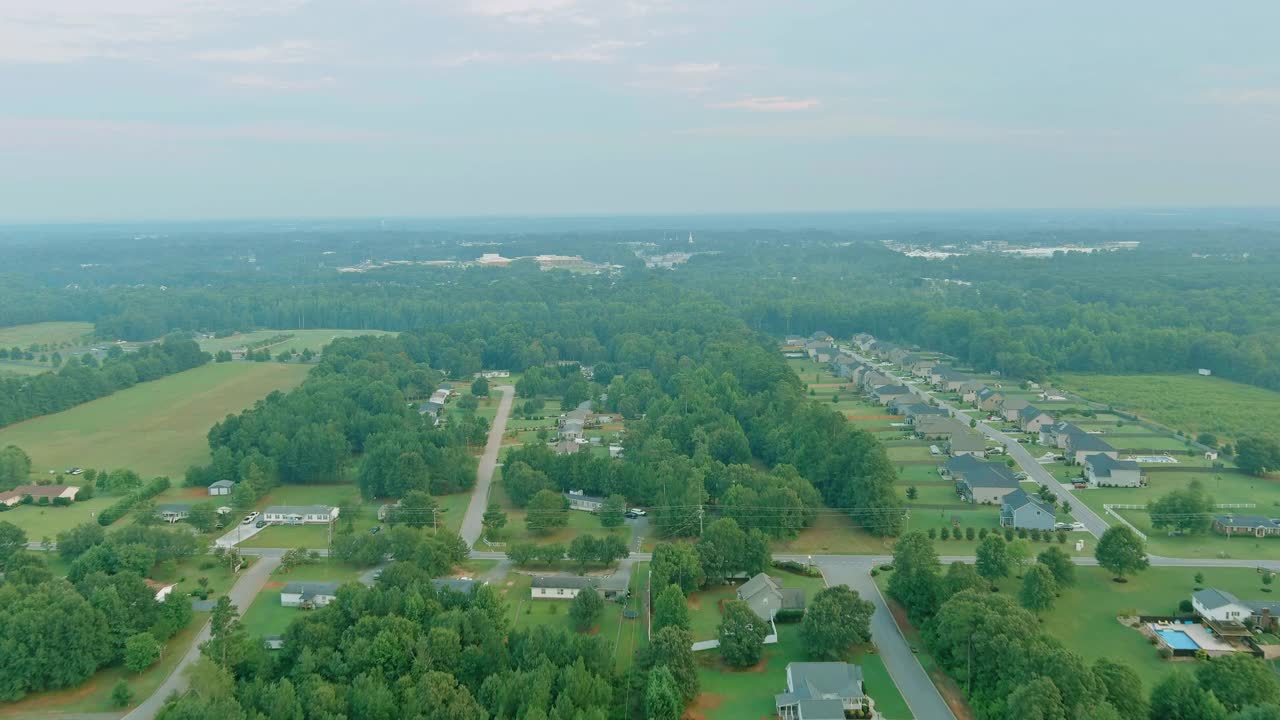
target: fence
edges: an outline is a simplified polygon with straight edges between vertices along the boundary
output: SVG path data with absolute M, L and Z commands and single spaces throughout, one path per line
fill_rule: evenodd
M 1148 540 L 1148 536 L 1137 528 L 1125 518 L 1115 511 L 1118 510 L 1132 510 L 1143 511 L 1147 509 L 1147 505 L 1127 504 L 1104 504 L 1103 508 L 1105 512 L 1115 518 L 1120 522 L 1127 526 L 1145 542 Z M 1247 509 L 1256 508 L 1256 504 L 1252 503 L 1235 503 L 1231 504 L 1215 504 L 1213 507 L 1217 509 Z

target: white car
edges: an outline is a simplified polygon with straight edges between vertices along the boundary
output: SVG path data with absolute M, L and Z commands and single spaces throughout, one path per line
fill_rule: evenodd
M 637 516 L 646 516 L 646 511 L 642 509 L 638 508 L 630 508 L 629 512 Z
M 255 511 L 249 514 L 242 520 L 242 524 L 250 524 L 259 516 L 259 512 Z

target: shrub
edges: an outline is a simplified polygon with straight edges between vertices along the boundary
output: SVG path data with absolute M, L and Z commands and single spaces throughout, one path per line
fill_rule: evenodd
M 937 534 L 937 530 L 934 528 L 929 528 L 927 531 L 927 535 L 930 540 L 936 539 Z
M 1006 528 L 1003 533 L 1005 538 L 1006 542 L 1011 542 L 1014 538 L 1014 532 L 1011 528 Z
M 942 540 L 948 540 L 951 534 L 949 529 L 944 527 L 945 528 L 940 529 L 939 534 L 939 538 Z
M 988 536 L 989 532 L 988 528 L 981 528 L 978 532 L 978 539 L 984 539 Z
M 879 576 L 880 572 L 877 568 L 872 568 L 870 572 L 871 577 L 875 577 Z
M 1026 539 L 1028 535 L 1028 531 L 1024 528 L 1019 528 L 1017 531 L 1017 535 L 1019 539 Z
M 51 503 L 55 506 L 69 506 L 71 503 L 71 499 L 64 497 L 54 497 Z
M 974 540 L 976 535 L 976 530 L 972 527 L 967 527 L 965 530 L 965 536 L 967 540 Z
M 1030 533 L 1030 537 L 1032 541 L 1036 542 L 1040 541 L 1041 537 L 1041 533 L 1039 529 L 1032 529 Z
M 803 620 L 804 613 L 804 609 L 787 609 L 785 610 L 780 610 L 775 613 L 775 621 L 779 623 L 795 623 Z
M 1194 611 L 1194 607 L 1192 603 L 1189 599 L 1184 599 L 1179 602 L 1179 611 L 1183 613 L 1190 613 Z
M 50 499 L 46 496 L 40 496 L 37 501 L 37 505 L 46 506 L 50 504 Z
M 1067 534 L 1062 531 L 1057 532 L 1057 539 L 1060 544 L 1065 544 L 1067 540 Z
M 894 570 L 894 566 L 891 564 L 883 564 L 878 568 L 883 571 L 889 572 Z
M 1160 658 L 1167 660 L 1171 658 L 1173 653 L 1171 649 L 1164 646 L 1160 646 L 1157 651 Z

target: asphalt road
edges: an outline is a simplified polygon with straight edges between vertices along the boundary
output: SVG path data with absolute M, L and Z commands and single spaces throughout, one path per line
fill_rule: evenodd
M 491 482 L 496 468 L 503 437 L 514 399 L 514 388 L 509 385 L 495 387 L 502 395 L 495 418 L 490 431 L 486 446 L 477 468 L 477 480 L 461 526 L 460 534 L 469 547 L 473 547 L 481 537 L 483 515 L 487 506 Z
M 816 562 L 830 585 L 843 584 L 858 592 L 861 597 L 872 602 L 876 606 L 871 621 L 872 639 L 886 667 L 914 716 L 922 720 L 954 720 L 954 715 L 915 656 L 892 616 L 882 596 L 869 573 L 874 564 L 865 560 L 858 562 Z
M 210 638 L 210 623 L 206 622 L 185 654 L 162 685 L 137 707 L 126 715 L 122 720 L 150 720 L 154 719 L 171 693 L 183 693 L 188 685 L 186 671 L 200 656 L 200 645 Z M 228 593 L 233 604 L 243 613 L 266 584 L 271 573 L 279 564 L 279 556 L 263 556 L 246 569 Z

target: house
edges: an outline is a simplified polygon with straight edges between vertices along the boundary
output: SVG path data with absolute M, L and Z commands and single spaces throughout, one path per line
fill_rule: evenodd
M 971 380 L 968 376 L 944 365 L 937 365 L 930 370 L 929 383 L 940 390 L 950 392 L 959 391 L 962 385 Z
M 844 720 L 847 712 L 863 709 L 870 704 L 863 690 L 863 676 L 860 666 L 842 662 L 791 662 L 786 667 L 786 692 L 775 695 L 775 707 L 780 720 Z
M 379 522 L 385 522 L 392 513 L 400 507 L 400 502 L 398 501 L 394 503 L 385 503 L 379 506 L 377 513 L 377 518 Z
M 1004 527 L 1009 527 L 1017 529 L 1040 530 L 1053 530 L 1055 523 L 1055 514 L 1053 509 L 1037 497 L 1029 494 L 1024 490 L 1018 489 L 1006 495 L 1002 502 L 1000 523 Z
M 824 331 L 819 330 L 814 332 L 810 337 L 810 340 L 831 343 L 834 339 L 832 336 Z
M 803 610 L 805 606 L 805 592 L 800 588 L 783 588 L 772 578 L 764 573 L 759 573 L 741 585 L 736 594 L 738 599 L 747 603 L 755 614 L 763 620 L 771 621 L 779 610 Z
M 336 594 L 342 583 L 330 582 L 290 582 L 284 586 L 280 594 L 281 605 L 285 607 L 299 607 L 309 609 L 323 607 L 336 599 Z
M 923 439 L 949 439 L 953 436 L 971 431 L 968 425 L 950 417 L 929 415 L 925 415 L 917 418 L 914 424 L 914 431 Z
M 1127 460 L 1123 461 L 1117 460 L 1104 453 L 1096 453 L 1088 456 L 1084 459 L 1085 476 L 1091 484 L 1096 486 L 1119 487 L 1140 487 L 1142 483 L 1142 474 L 1141 467 L 1135 462 Z
M 596 591 L 593 578 L 576 576 L 535 576 L 531 583 L 531 598 L 536 599 L 554 599 L 571 600 L 584 590 Z
M 268 523 L 277 523 L 289 525 L 305 524 L 328 523 L 337 518 L 339 514 L 339 509 L 333 506 L 321 505 L 309 505 L 305 506 L 269 506 L 263 512 L 262 519 Z
M 573 440 L 569 439 L 565 439 L 560 441 L 553 446 L 553 451 L 559 455 L 566 455 L 576 453 L 581 449 L 581 445 Z
M 821 363 L 826 363 L 831 361 L 834 357 L 837 351 L 834 346 L 826 342 L 815 342 L 806 345 L 806 351 L 810 358 L 815 361 Z
M 220 480 L 213 483 L 208 486 L 208 495 L 213 496 L 231 495 L 235 484 L 232 480 Z
M 1020 488 L 1019 483 L 1012 470 L 1005 465 L 999 463 L 980 461 L 975 459 L 973 463 L 957 470 L 955 465 L 949 474 L 956 479 L 957 492 L 968 502 L 980 504 L 1000 504 L 1006 496 Z M 952 459 L 973 458 L 967 455 Z
M 610 444 L 608 447 L 609 457 L 612 459 L 619 459 L 623 457 L 624 449 L 622 445 L 616 444 Z
M 988 387 L 986 387 L 976 394 L 974 402 L 979 409 L 989 412 L 996 410 L 999 404 L 1004 398 L 1003 394 Z
M 1280 601 L 1266 601 L 1262 602 L 1244 601 L 1229 592 L 1212 588 L 1206 588 L 1192 594 L 1192 605 L 1195 611 L 1201 618 L 1216 622 L 1229 622 L 1242 623 L 1251 618 L 1265 630 L 1274 626 L 1275 619 L 1280 612 Z
M 584 401 L 575 409 L 560 417 L 558 434 L 559 438 L 565 440 L 575 440 L 582 437 L 592 405 L 591 401 Z
M 910 388 L 899 384 L 888 384 L 874 388 L 871 394 L 881 405 L 886 405 L 898 399 L 911 396 L 913 394 Z
M 1026 399 L 1006 397 L 999 402 L 999 413 L 1007 422 L 1018 422 L 1020 412 L 1031 404 Z
M 598 512 L 602 507 L 605 501 L 603 498 L 585 495 L 581 490 L 572 490 L 562 495 L 568 500 L 570 509 L 591 512 Z
M 482 378 L 488 379 L 505 378 L 510 377 L 510 371 L 506 370 L 492 370 L 490 371 L 483 371 L 474 373 L 473 377 L 477 379 Z
M 975 403 L 977 398 L 978 393 L 986 388 L 985 384 L 979 381 L 971 380 L 961 384 L 959 391 L 961 395 L 961 401 L 968 403 Z
M 284 637 L 276 634 L 263 636 L 263 641 L 264 647 L 268 650 L 281 650 L 284 646 Z
M 986 441 L 982 434 L 972 430 L 965 431 L 952 434 L 947 442 L 947 453 L 953 456 L 962 455 L 971 455 L 977 457 L 986 457 Z
M 3 505 L 7 507 L 12 507 L 21 503 L 25 495 L 12 491 L 7 491 L 5 492 L 0 492 L 0 505 Z
M 184 503 L 166 503 L 156 505 L 156 514 L 168 523 L 175 523 L 188 517 L 192 505 Z
M 1067 442 L 1067 459 L 1077 464 L 1082 464 L 1088 457 L 1100 454 L 1105 455 L 1114 460 L 1118 458 L 1118 451 L 1108 443 L 1094 434 L 1070 435 Z
M 70 502 L 74 500 L 80 489 L 78 486 L 62 485 L 22 485 L 14 488 L 12 492 L 31 497 L 33 501 L 39 503 L 41 498 L 46 498 L 46 503 L 59 499 L 64 499 Z
M 143 581 L 154 593 L 154 598 L 156 602 L 164 602 L 176 586 L 176 583 L 165 583 L 156 581 L 149 578 L 144 578 Z
M 1017 421 L 1021 429 L 1025 432 L 1034 433 L 1038 433 L 1041 427 L 1047 424 L 1052 424 L 1055 420 L 1048 414 L 1031 405 L 1027 405 L 1019 411 Z
M 1224 535 L 1249 535 L 1259 538 L 1276 535 L 1280 535 L 1280 524 L 1274 519 L 1260 516 L 1227 514 L 1214 516 L 1213 521 L 1213 528 L 1215 532 Z
M 1060 421 L 1041 426 L 1039 430 L 1039 444 L 1051 447 L 1066 449 L 1072 436 L 1089 434 L 1084 430 L 1071 422 Z

